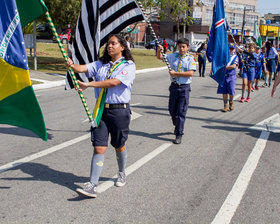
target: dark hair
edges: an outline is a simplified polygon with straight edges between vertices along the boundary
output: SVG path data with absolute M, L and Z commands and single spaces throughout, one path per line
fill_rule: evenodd
M 269 51 L 272 47 L 272 42 L 268 41 L 265 43 L 265 47 L 267 48 L 267 55 Z
M 182 44 L 187 44 L 185 45 L 189 46 L 189 40 L 186 38 L 180 38 L 177 43 L 177 45 Z
M 127 61 L 130 60 L 134 62 L 134 60 L 131 54 L 131 52 L 128 47 L 127 44 L 126 40 L 120 35 L 118 34 L 111 34 L 108 39 L 109 42 L 109 39 L 113 36 L 117 38 L 120 44 L 120 45 L 124 47 L 124 50 L 122 51 L 122 55 Z M 107 42 L 105 46 L 105 48 L 103 52 L 103 56 L 99 58 L 100 61 L 105 64 L 110 62 L 111 61 L 111 57 L 108 53 L 108 48 L 107 50 L 108 44 L 108 42 Z
M 206 43 L 202 43 L 200 47 L 199 46 L 198 51 L 200 51 L 204 48 L 205 44 Z

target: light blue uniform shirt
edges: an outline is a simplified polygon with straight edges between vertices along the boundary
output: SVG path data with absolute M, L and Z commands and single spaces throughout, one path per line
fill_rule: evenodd
M 196 65 L 194 57 L 191 55 L 189 55 L 184 58 L 183 59 L 181 69 L 182 70 L 178 72 L 184 72 L 189 71 L 191 70 L 196 71 Z M 179 63 L 180 59 L 180 56 L 178 52 L 177 52 L 167 55 L 167 59 L 172 69 L 177 72 L 178 70 Z M 181 84 L 190 84 L 192 81 L 192 77 L 175 77 L 177 76 L 173 77 L 176 79 L 176 83 Z M 172 82 L 174 81 L 172 77 L 170 77 L 170 79 Z
M 271 59 L 275 59 L 276 55 L 277 57 L 277 52 L 275 48 L 273 47 L 272 46 L 268 53 L 266 52 L 265 54 L 266 58 Z
M 136 68 L 134 62 L 130 60 L 120 65 L 115 69 L 111 75 L 111 79 L 115 78 L 121 81 L 121 84 L 115 87 L 108 88 L 107 95 L 105 101 L 107 103 L 112 104 L 129 103 L 131 98 L 131 92 L 133 84 L 133 81 L 135 77 Z M 86 65 L 88 69 L 87 78 L 92 78 L 93 77 L 95 81 L 102 81 L 106 80 L 106 77 L 110 69 L 111 65 L 114 66 L 118 61 L 124 59 L 122 58 L 113 63 L 111 63 L 104 64 L 100 61 L 96 61 Z M 101 88 L 95 88 L 95 96 L 97 100 L 101 91 Z

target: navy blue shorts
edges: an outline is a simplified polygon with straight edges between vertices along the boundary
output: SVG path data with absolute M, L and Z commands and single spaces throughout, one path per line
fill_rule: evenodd
M 252 81 L 253 83 L 255 76 L 255 68 L 253 67 L 248 67 L 243 69 L 243 73 L 242 78 L 244 79 L 248 79 L 248 81 Z
M 260 68 L 256 68 L 255 73 L 255 79 L 259 80 L 260 78 L 261 80 L 262 68 L 263 67 L 258 67 Z
M 115 148 L 120 148 L 124 146 L 126 141 L 128 138 L 130 119 L 131 115 L 130 108 L 129 105 L 127 108 L 123 109 L 110 109 L 104 108 L 103 114 L 98 128 L 91 128 L 91 137 L 92 145 L 95 146 L 108 146 L 108 141 L 109 135 L 110 133 L 111 139 L 111 145 Z
M 276 64 L 274 59 L 271 59 L 267 60 L 267 66 L 266 67 L 268 71 L 274 73 L 272 72 L 276 72 Z
M 235 95 L 236 76 L 237 75 L 230 75 L 232 76 L 227 76 L 225 77 L 223 86 L 219 85 L 218 88 L 217 93 L 220 94 L 229 94 L 233 96 Z

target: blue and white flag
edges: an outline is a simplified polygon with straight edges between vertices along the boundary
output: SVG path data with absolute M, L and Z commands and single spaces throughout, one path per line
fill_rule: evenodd
M 213 10 L 213 20 L 211 29 L 209 39 L 206 55 L 209 62 L 213 62 L 212 63 L 211 71 L 209 75 L 221 85 L 223 85 L 226 69 L 227 64 L 230 59 L 230 54 L 228 42 L 227 29 L 225 19 L 224 4 L 224 0 L 216 0 Z

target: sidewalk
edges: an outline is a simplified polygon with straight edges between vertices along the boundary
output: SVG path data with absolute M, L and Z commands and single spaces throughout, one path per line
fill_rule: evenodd
M 46 73 L 38 71 L 33 70 L 29 70 L 30 74 L 30 79 L 35 81 L 42 82 L 42 84 L 37 84 L 33 85 L 33 89 L 35 90 L 46 89 L 65 85 L 65 76 L 56 74 L 54 73 Z M 165 67 L 151 68 L 147 69 L 139 70 L 136 71 L 136 74 L 145 73 L 155 71 L 165 70 L 167 69 L 166 65 Z

